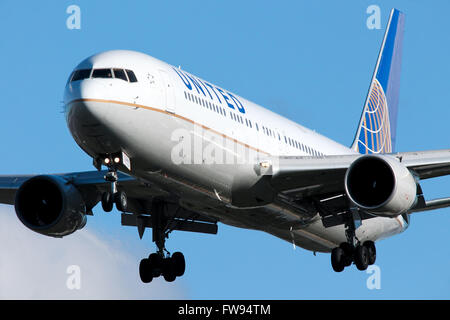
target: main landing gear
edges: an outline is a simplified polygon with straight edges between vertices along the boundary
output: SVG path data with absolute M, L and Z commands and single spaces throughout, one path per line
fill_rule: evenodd
M 167 211 L 167 207 L 165 203 L 161 201 L 155 201 L 152 205 L 151 219 L 152 225 L 152 240 L 155 242 L 158 249 L 156 253 L 150 254 L 148 258 L 142 259 L 139 266 L 139 272 L 142 282 L 147 283 L 162 275 L 167 282 L 173 282 L 177 277 L 181 277 L 185 271 L 185 260 L 184 255 L 180 252 L 176 252 L 171 255 L 165 248 L 165 241 L 171 231 L 169 228 L 169 221 L 164 213 Z
M 363 271 L 367 269 L 369 265 L 373 265 L 376 260 L 376 250 L 375 243 L 369 240 L 362 243 L 357 239 L 355 231 L 355 221 L 351 214 L 345 225 L 346 229 L 345 230 L 347 241 L 340 244 L 339 247 L 334 248 L 331 253 L 331 261 L 332 267 L 335 272 L 342 272 L 344 268 L 349 266 L 353 263 L 356 265 L 357 269 Z
M 358 244 L 354 246 L 347 242 L 342 243 L 339 247 L 334 248 L 331 253 L 331 263 L 334 271 L 339 272 L 343 271 L 345 267 L 351 266 L 352 262 L 356 265 L 357 269 L 362 271 L 367 269 L 369 265 L 374 265 L 376 258 L 376 252 L 375 243 L 372 241 L 366 241 L 362 244 Z

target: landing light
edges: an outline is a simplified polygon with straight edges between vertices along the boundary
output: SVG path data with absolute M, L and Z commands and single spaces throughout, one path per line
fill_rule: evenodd
M 119 157 L 115 157 L 114 160 L 114 161 L 116 164 L 120 163 L 120 158 Z
M 109 164 L 110 163 L 110 159 L 109 158 L 105 158 L 104 161 L 105 164 Z

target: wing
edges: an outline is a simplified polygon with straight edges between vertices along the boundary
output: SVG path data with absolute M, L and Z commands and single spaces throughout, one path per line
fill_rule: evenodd
M 357 154 L 348 154 L 350 155 L 326 156 L 320 158 L 312 157 L 280 157 L 267 160 L 272 166 L 270 183 L 280 200 L 294 204 L 314 203 L 319 212 L 322 216 L 324 224 L 334 225 L 343 222 L 335 217 L 349 212 L 349 202 L 346 196 L 344 181 L 347 170 L 354 161 L 365 155 Z M 442 176 L 450 174 L 450 149 L 445 150 L 397 153 L 389 155 L 397 158 L 404 165 L 420 180 Z M 411 209 L 411 212 L 430 210 L 450 206 L 450 198 L 425 200 L 419 184 L 418 189 L 419 198 L 415 207 Z M 327 217 L 331 219 L 327 223 Z
M 349 155 L 325 156 L 320 158 L 312 157 L 281 157 L 270 161 L 274 164 L 274 171 L 272 179 L 272 184 L 277 191 L 302 193 L 307 194 L 324 193 L 328 192 L 343 191 L 344 179 L 346 171 L 353 161 L 362 156 L 361 154 L 351 154 Z M 390 154 L 395 157 L 421 180 L 450 174 L 450 149 L 442 150 L 414 152 L 409 152 Z
M 151 228 L 151 210 L 152 200 L 156 198 L 164 200 L 170 207 L 167 211 L 167 215 L 168 223 L 167 228 L 174 230 L 188 231 L 213 234 L 217 233 L 217 220 L 195 211 L 189 210 L 179 206 L 179 201 L 174 195 L 149 182 L 140 180 L 124 173 L 118 172 L 119 183 L 117 189 L 125 191 L 128 199 L 127 213 L 122 213 L 122 225 L 129 226 L 137 226 L 141 237 L 145 228 Z M 87 214 L 92 215 L 92 209 L 101 199 L 102 194 L 106 191 L 110 190 L 110 183 L 105 181 L 105 175 L 108 171 L 89 171 L 85 172 L 79 172 L 59 174 L 54 174 L 51 176 L 59 176 L 77 188 L 82 195 L 86 205 Z M 16 192 L 24 182 L 37 175 L 18 175 L 14 176 L 4 175 L 0 175 L 0 203 L 14 205 Z

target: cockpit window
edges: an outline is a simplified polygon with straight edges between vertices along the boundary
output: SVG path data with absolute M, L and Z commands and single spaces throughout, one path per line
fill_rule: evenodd
M 92 78 L 110 78 L 114 77 L 112 75 L 111 69 L 94 69 L 92 74 Z
M 123 80 L 127 82 L 137 82 L 137 79 L 133 71 L 129 70 L 126 70 L 118 68 L 107 69 L 106 67 L 101 69 L 82 69 L 74 71 L 69 78 L 70 82 L 77 81 L 91 78 L 114 78 Z
M 71 80 L 72 82 L 72 78 L 75 72 L 74 70 L 69 76 L 66 83 L 67 85 Z
M 72 77 L 71 81 L 77 81 L 89 78 L 90 77 L 91 69 L 82 69 L 74 72 Z
M 121 79 L 128 82 L 128 79 L 126 75 L 124 70 L 122 69 L 113 69 L 114 75 L 115 78 L 120 79 Z
M 137 79 L 133 71 L 129 70 L 126 70 L 126 72 L 128 76 L 130 82 L 137 82 Z

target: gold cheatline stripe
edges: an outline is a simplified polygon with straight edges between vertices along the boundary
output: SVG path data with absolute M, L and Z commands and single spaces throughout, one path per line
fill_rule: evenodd
M 157 112 L 172 116 L 202 127 L 203 129 L 211 131 L 223 137 L 231 140 L 250 149 L 263 153 L 267 155 L 271 155 L 270 154 L 257 148 L 255 148 L 245 143 L 239 141 L 222 133 L 217 131 L 202 124 L 196 122 L 188 118 L 169 112 L 159 109 L 137 104 L 113 100 L 95 99 L 78 99 L 71 101 L 67 104 L 72 104 L 74 103 L 88 101 L 92 102 L 111 103 L 128 106 L 140 108 Z

